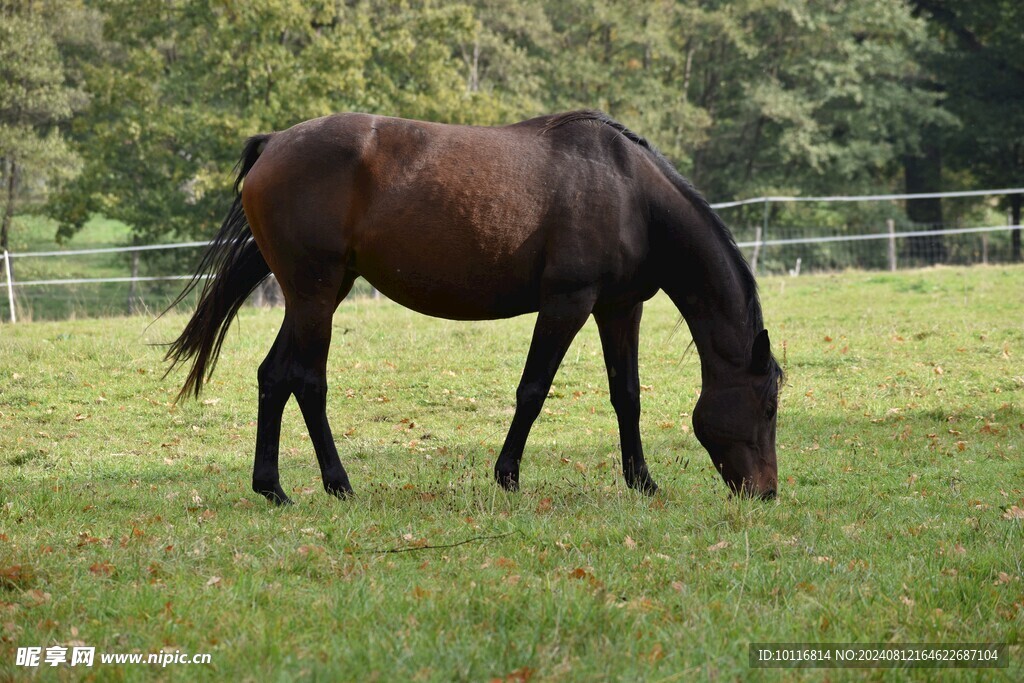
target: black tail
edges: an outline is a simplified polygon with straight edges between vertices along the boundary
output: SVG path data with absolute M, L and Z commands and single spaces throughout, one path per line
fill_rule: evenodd
M 191 367 L 176 401 L 190 394 L 199 397 L 204 379 L 212 374 L 224 339 L 231 322 L 249 295 L 270 273 L 270 269 L 251 236 L 251 230 L 242 207 L 240 189 L 241 183 L 256 162 L 270 134 L 251 137 L 246 143 L 238 167 L 239 171 L 234 187 L 235 199 L 219 231 L 208 247 L 193 277 L 167 310 L 177 305 L 204 279 L 203 286 L 195 312 L 178 338 L 171 343 L 164 360 L 172 363 L 165 376 L 181 363 L 191 361 Z

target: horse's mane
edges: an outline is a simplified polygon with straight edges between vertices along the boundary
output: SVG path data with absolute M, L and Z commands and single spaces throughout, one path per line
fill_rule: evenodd
M 731 232 L 701 193 L 682 175 L 678 172 L 671 162 L 647 140 L 601 111 L 593 110 L 579 110 L 559 114 L 549 119 L 543 129 L 544 132 L 573 122 L 592 121 L 611 127 L 626 139 L 646 150 L 661 172 L 712 226 L 712 231 L 721 242 L 734 264 L 742 283 L 747 301 L 749 323 L 755 334 L 764 328 L 763 318 L 755 276 L 741 252 Z M 777 363 L 771 363 L 777 368 Z

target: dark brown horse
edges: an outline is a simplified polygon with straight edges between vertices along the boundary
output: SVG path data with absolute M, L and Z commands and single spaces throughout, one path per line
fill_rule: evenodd
M 250 138 L 241 158 L 234 205 L 179 301 L 207 274 L 195 313 L 166 356 L 175 364 L 192 361 L 181 395 L 197 394 L 213 368 L 230 321 L 253 289 L 273 271 L 287 301 L 282 328 L 258 372 L 259 403 L 253 489 L 276 503 L 289 502 L 279 482 L 278 451 L 283 407 L 294 394 L 312 439 L 326 491 L 341 497 L 353 491 L 333 441 L 326 412 L 326 369 L 334 312 L 360 275 L 395 302 L 428 315 L 461 320 L 499 319 L 538 311 L 532 342 L 517 392 L 514 418 L 493 471 L 499 485 L 517 490 L 523 447 L 569 344 L 592 313 L 599 329 L 620 436 L 623 471 L 628 486 L 650 494 L 657 490 L 645 462 L 639 429 L 638 336 L 643 302 L 664 289 L 687 321 L 701 360 L 702 392 L 693 413 L 694 431 L 732 491 L 771 498 L 777 489 L 776 410 L 781 372 L 772 355 L 753 276 L 724 224 L 695 189 L 643 139 L 599 112 L 582 111 L 538 118 L 497 128 L 455 126 L 360 114 L 342 114 L 304 122 L 285 131 Z

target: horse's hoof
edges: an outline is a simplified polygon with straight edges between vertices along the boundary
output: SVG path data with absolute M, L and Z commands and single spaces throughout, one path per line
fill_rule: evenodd
M 497 470 L 495 472 L 495 481 L 505 490 L 511 492 L 517 492 L 519 489 L 519 475 L 518 471 L 512 472 L 501 472 Z
M 343 482 L 333 483 L 325 483 L 324 488 L 327 493 L 341 500 L 351 499 L 354 495 L 354 491 L 348 481 Z
M 254 482 L 252 487 L 254 492 L 264 496 L 270 502 L 278 506 L 283 506 L 292 505 L 293 501 L 284 492 L 278 483 L 270 483 Z
M 631 478 L 627 478 L 627 486 L 647 496 L 654 496 L 659 487 L 646 472 L 643 475 Z
M 294 503 L 280 488 L 276 491 L 256 491 L 265 497 L 268 501 L 279 507 L 282 507 L 294 505 Z

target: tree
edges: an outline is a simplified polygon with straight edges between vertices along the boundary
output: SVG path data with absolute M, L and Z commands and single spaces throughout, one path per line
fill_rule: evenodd
M 212 234 L 230 200 L 231 171 L 244 138 L 255 133 L 281 129 L 307 119 L 339 111 L 358 110 L 421 118 L 471 122 L 487 121 L 492 98 L 485 92 L 469 93 L 453 45 L 467 41 L 474 28 L 472 12 L 464 6 L 369 1 L 349 3 L 258 0 L 243 3 L 196 0 L 99 1 L 106 18 L 107 58 L 87 72 L 93 106 L 72 125 L 76 146 L 84 161 L 84 172 L 52 203 L 64 236 L 73 234 L 94 211 L 130 224 L 138 239 L 147 241 Z
M 914 82 L 912 75 L 920 71 L 914 54 L 926 37 L 924 22 L 914 19 L 902 3 L 885 0 L 864 0 L 846 3 L 817 2 L 745 3 L 737 10 L 727 4 L 704 12 L 707 29 L 697 41 L 691 97 L 713 115 L 707 143 L 697 150 L 695 176 L 719 197 L 789 191 L 809 194 L 875 188 L 880 181 L 889 184 L 900 156 L 920 146 L 920 122 L 946 122 L 936 94 Z
M 933 53 L 927 63 L 936 82 L 946 95 L 946 105 L 962 124 L 941 139 L 944 163 L 973 182 L 991 186 L 1020 186 L 1024 179 L 1024 31 L 1024 4 L 1010 0 L 965 3 L 948 0 L 913 0 L 916 11 L 928 19 L 932 35 L 942 49 Z M 1019 225 L 1021 217 L 1021 195 L 1013 195 L 1007 199 L 1015 225 Z M 1011 234 L 1011 259 L 1021 261 L 1021 237 L 1019 229 Z
M 85 103 L 85 95 L 67 73 L 59 42 L 68 36 L 61 30 L 67 27 L 54 17 L 62 10 L 53 3 L 15 3 L 0 4 L 0 80 L 3 84 L 0 94 L 0 176 L 3 182 L 2 199 L 4 206 L 0 227 L 0 249 L 8 249 L 12 222 L 20 201 L 30 192 L 38 193 L 53 184 L 74 176 L 78 169 L 78 160 L 67 141 L 61 126 Z M 66 9 L 71 12 L 80 11 L 81 7 L 72 3 Z

